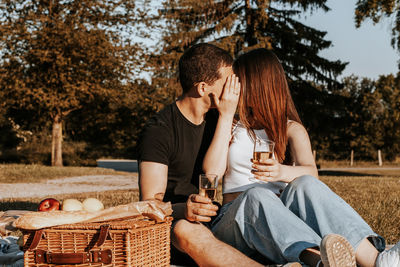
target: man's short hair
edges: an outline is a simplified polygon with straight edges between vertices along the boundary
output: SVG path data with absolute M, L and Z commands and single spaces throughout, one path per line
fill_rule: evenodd
M 201 43 L 193 46 L 186 50 L 179 60 L 179 77 L 184 95 L 186 93 L 197 84 L 201 82 L 205 82 L 208 84 L 213 84 L 217 80 L 221 78 L 219 71 L 220 67 L 228 67 L 233 65 L 233 59 L 228 52 L 214 45 L 206 43 Z

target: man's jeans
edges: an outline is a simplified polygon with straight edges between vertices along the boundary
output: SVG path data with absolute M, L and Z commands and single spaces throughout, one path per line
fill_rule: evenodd
M 214 222 L 212 230 L 217 238 L 235 247 L 247 255 L 254 258 L 261 255 L 276 263 L 284 263 L 292 261 L 299 261 L 299 255 L 305 248 L 318 247 L 323 236 L 334 233 L 344 236 L 355 249 L 364 238 L 370 237 L 371 241 L 379 251 L 385 249 L 385 242 L 383 238 L 374 233 L 364 220 L 342 199 L 332 191 L 322 182 L 311 176 L 300 176 L 290 183 L 279 197 L 261 184 L 257 184 L 256 186 L 245 191 L 233 201 L 223 206 L 219 215 Z

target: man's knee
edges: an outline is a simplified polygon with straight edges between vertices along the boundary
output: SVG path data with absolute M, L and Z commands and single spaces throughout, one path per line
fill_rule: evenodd
M 187 252 L 187 248 L 194 246 L 201 240 L 209 240 L 215 238 L 211 231 L 206 227 L 202 224 L 198 223 L 193 223 L 183 219 L 174 223 L 172 230 L 172 241 L 175 246 L 179 249 Z

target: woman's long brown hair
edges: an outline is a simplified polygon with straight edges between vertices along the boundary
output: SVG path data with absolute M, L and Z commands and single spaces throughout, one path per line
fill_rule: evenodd
M 284 160 L 288 142 L 287 133 L 288 120 L 292 120 L 301 123 L 301 122 L 293 102 L 283 68 L 279 60 L 273 52 L 263 48 L 259 48 L 246 53 L 238 57 L 235 61 L 233 66 L 235 74 L 239 77 L 241 84 L 241 97 L 239 103 L 239 116 L 241 121 L 248 130 L 253 138 L 255 137 L 253 129 L 264 129 L 269 139 L 275 142 L 275 155 L 280 163 L 288 163 L 288 159 Z

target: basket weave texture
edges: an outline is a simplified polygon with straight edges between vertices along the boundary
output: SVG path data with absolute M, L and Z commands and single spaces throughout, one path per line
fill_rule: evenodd
M 37 251 L 44 251 L 48 254 L 59 254 L 78 253 L 94 251 L 110 251 L 111 260 L 109 264 L 98 262 L 91 262 L 79 264 L 61 265 L 64 266 L 170 266 L 170 230 L 172 217 L 165 222 L 160 223 L 141 217 L 131 219 L 122 221 L 115 221 L 96 223 L 85 223 L 65 225 L 43 229 L 40 240 L 34 248 L 31 247 L 36 231 L 23 231 L 24 237 L 24 266 L 36 266 L 40 267 L 49 266 L 59 266 L 58 264 L 44 263 L 37 263 Z M 105 225 L 109 225 L 107 237 L 104 242 L 100 246 L 96 246 L 100 235 L 100 228 Z

